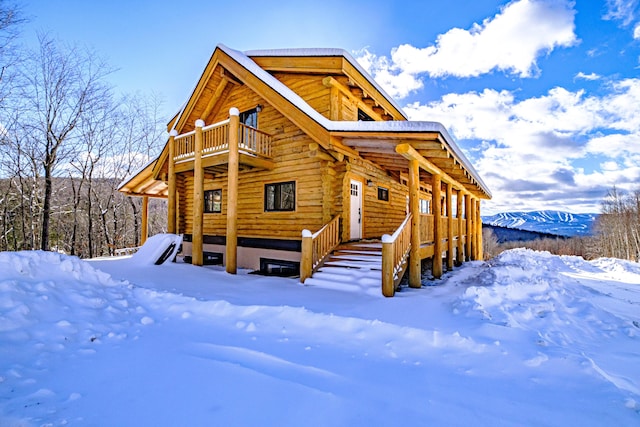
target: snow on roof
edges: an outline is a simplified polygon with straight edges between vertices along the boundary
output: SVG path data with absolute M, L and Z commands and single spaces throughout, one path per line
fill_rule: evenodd
M 401 107 L 397 104 L 395 100 L 390 96 L 385 91 L 347 50 L 335 48 L 297 48 L 295 49 L 279 49 L 255 50 L 245 51 L 244 54 L 249 57 L 291 56 L 319 56 L 326 57 L 328 56 L 343 57 L 367 79 L 367 81 L 375 87 L 385 98 L 389 102 L 408 120 L 408 117 Z
M 315 121 L 330 131 L 339 131 L 352 132 L 365 131 L 388 132 L 439 132 L 443 137 L 447 145 L 458 159 L 474 178 L 486 194 L 491 195 L 490 191 L 470 162 L 462 152 L 444 126 L 440 122 L 422 121 L 333 121 L 328 119 L 315 110 L 297 94 L 255 63 L 248 55 L 259 56 L 293 55 L 293 51 L 298 56 L 315 53 L 318 57 L 323 53 L 340 53 L 340 55 L 350 55 L 345 51 L 338 49 L 298 49 L 251 51 L 244 53 L 221 44 L 217 46 L 241 65 L 275 90 Z
M 391 132 L 439 132 L 443 137 L 447 145 L 487 195 L 491 196 L 491 193 L 470 162 L 462 152 L 444 126 L 440 122 L 420 121 L 357 121 L 333 121 L 326 118 L 313 108 L 296 93 L 258 65 L 249 57 L 270 56 L 343 56 L 356 68 L 404 115 L 402 110 L 358 63 L 347 51 L 340 49 L 313 48 L 309 49 L 286 49 L 252 50 L 244 52 L 229 48 L 223 44 L 218 44 L 217 47 L 273 89 L 312 119 L 329 131 L 357 132 L 362 131 Z M 179 121 L 188 103 L 184 103 L 173 126 Z

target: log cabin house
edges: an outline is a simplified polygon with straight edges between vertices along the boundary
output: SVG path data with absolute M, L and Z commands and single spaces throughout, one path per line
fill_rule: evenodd
M 168 201 L 168 233 L 184 234 L 183 253 L 195 266 L 219 261 L 232 274 L 239 267 L 253 270 L 292 269 L 303 283 L 319 269 L 329 254 L 342 242 L 378 239 L 382 254 L 380 281 L 383 295 L 392 296 L 407 269 L 410 287 L 421 287 L 422 260 L 432 259 L 432 275 L 438 279 L 444 270 L 464 261 L 482 258 L 480 201 L 491 197 L 491 193 L 441 123 L 409 121 L 404 112 L 348 53 L 339 49 L 290 49 L 240 52 L 218 44 L 186 104 L 168 124 L 169 139 L 159 157 L 121 183 L 119 190 L 129 195 L 143 197 L 143 216 L 148 197 L 166 197 Z

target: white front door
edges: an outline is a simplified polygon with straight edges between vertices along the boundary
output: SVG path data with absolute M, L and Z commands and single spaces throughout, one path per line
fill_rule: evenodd
M 351 179 L 350 184 L 350 225 L 350 240 L 360 240 L 362 237 L 362 182 Z

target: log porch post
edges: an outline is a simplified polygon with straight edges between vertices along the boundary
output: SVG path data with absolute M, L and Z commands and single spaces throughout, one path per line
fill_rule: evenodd
M 464 262 L 463 247 L 463 239 L 464 229 L 463 224 L 463 200 L 464 196 L 462 190 L 459 190 L 457 194 L 457 209 L 456 209 L 458 225 L 457 240 L 457 245 L 456 264 L 459 265 Z
M 476 217 L 477 203 L 477 199 L 472 197 L 471 204 L 471 211 L 470 216 L 472 220 L 471 233 L 471 239 L 472 243 L 471 254 L 472 260 L 477 260 L 477 234 Z
M 473 234 L 472 229 L 472 220 L 471 197 L 468 193 L 465 196 L 465 208 L 466 230 L 466 239 L 465 260 L 469 262 L 472 258 L 472 238 Z
M 446 205 L 447 221 L 448 225 L 447 230 L 447 253 L 446 257 L 447 265 L 447 270 L 452 270 L 454 265 L 454 252 L 453 225 L 452 202 L 452 187 L 451 183 L 446 182 Z
M 142 196 L 142 215 L 141 234 L 140 245 L 144 245 L 148 237 L 148 210 L 149 196 Z
M 475 223 L 476 227 L 476 260 L 483 260 L 482 234 L 481 206 L 481 201 L 479 198 L 476 203 L 476 219 Z
M 192 265 L 203 266 L 203 223 L 204 201 L 204 171 L 202 165 L 202 156 L 203 140 L 202 129 L 204 126 L 204 121 L 199 119 L 195 123 L 195 142 L 194 175 L 194 185 L 193 202 L 194 208 L 193 219 L 192 252 Z
M 420 222 L 419 187 L 419 164 L 417 160 L 409 160 L 409 210 L 412 215 L 411 222 L 411 239 L 409 275 L 409 286 L 413 288 L 421 288 L 421 272 L 420 245 Z
M 435 278 L 440 278 L 443 272 L 442 261 L 442 256 L 443 244 L 442 246 L 443 233 L 441 221 L 442 217 L 441 185 L 441 176 L 435 173 L 432 177 L 432 202 L 434 217 L 434 252 L 432 266 L 432 273 Z
M 229 148 L 227 206 L 226 249 L 226 272 L 232 274 L 236 274 L 237 270 L 237 220 L 238 188 L 239 162 L 238 142 L 239 136 L 239 110 L 233 106 L 229 111 L 230 118 L 229 127 Z
M 176 222 L 177 220 L 177 208 L 176 185 L 175 162 L 174 158 L 175 156 L 175 138 L 179 133 L 173 128 L 170 132 L 168 151 L 168 215 L 167 232 L 174 234 L 177 232 Z

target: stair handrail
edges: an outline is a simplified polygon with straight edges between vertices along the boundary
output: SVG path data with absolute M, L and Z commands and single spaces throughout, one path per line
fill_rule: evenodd
M 411 221 L 412 215 L 410 212 L 405 219 L 392 235 L 382 235 L 382 292 L 385 297 L 393 297 L 396 287 L 400 281 L 407 267 L 409 254 L 411 247 Z
M 340 220 L 340 215 L 336 215 L 333 219 L 316 232 L 312 233 L 306 229 L 302 231 L 301 257 L 300 270 L 300 280 L 302 283 L 314 273 L 322 264 L 330 253 L 337 247 L 340 242 L 339 226 Z

